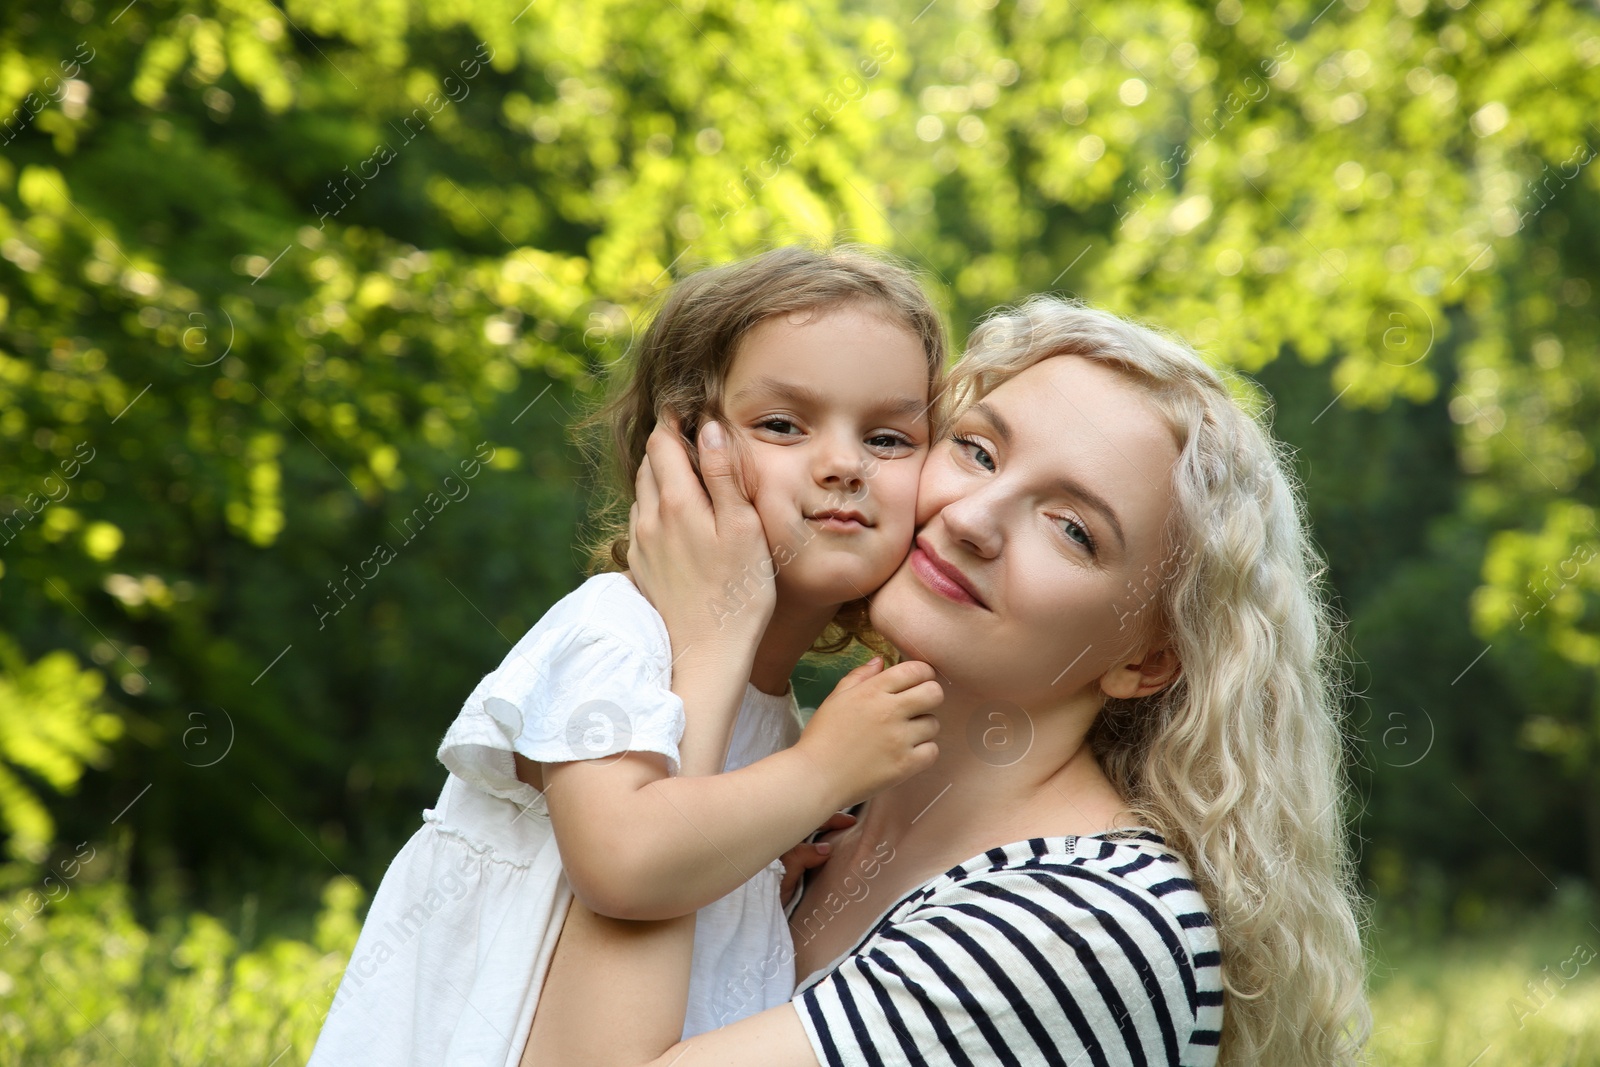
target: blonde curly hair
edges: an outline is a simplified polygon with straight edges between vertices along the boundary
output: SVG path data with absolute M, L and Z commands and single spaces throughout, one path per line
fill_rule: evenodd
M 1131 700 L 1108 698 L 1088 737 L 1101 766 L 1134 815 L 1185 856 L 1220 934 L 1225 988 L 1220 1065 L 1304 1066 L 1356 1063 L 1371 1029 L 1360 931 L 1366 914 L 1342 820 L 1351 798 L 1342 752 L 1339 627 L 1321 588 L 1326 569 L 1310 538 L 1305 507 L 1284 446 L 1232 395 L 1224 378 L 1182 340 L 1075 302 L 1043 295 L 992 314 L 972 333 L 965 353 L 949 372 L 947 421 L 1012 376 L 1046 358 L 1070 354 L 1108 366 L 1145 389 L 1179 442 L 1165 554 L 1138 629 L 1169 639 L 1182 667 L 1177 680 L 1158 693 Z

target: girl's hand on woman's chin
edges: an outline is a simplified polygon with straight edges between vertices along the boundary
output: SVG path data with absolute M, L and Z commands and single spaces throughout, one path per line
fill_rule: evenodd
M 696 475 L 675 419 L 668 415 L 652 431 L 636 480 L 636 499 L 630 511 L 628 561 L 631 578 L 665 620 L 676 657 L 696 643 L 745 653 L 753 649 L 769 622 L 775 605 L 775 572 L 765 532 L 755 508 L 745 496 L 735 454 L 724 425 L 707 419 L 699 433 L 700 479 Z

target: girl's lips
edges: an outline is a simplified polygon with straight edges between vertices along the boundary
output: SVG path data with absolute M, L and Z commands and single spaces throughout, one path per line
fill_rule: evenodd
M 836 512 L 828 511 L 809 517 L 808 521 L 827 531 L 834 532 L 859 532 L 870 527 L 859 514 L 854 512 Z
M 852 532 L 863 531 L 868 528 L 865 524 L 853 519 L 846 519 L 830 516 L 809 519 L 809 521 L 824 530 L 832 532 Z
M 909 556 L 910 565 L 915 574 L 933 591 L 949 600 L 982 608 L 984 606 L 964 588 L 943 571 L 925 551 L 920 547 L 914 547 Z

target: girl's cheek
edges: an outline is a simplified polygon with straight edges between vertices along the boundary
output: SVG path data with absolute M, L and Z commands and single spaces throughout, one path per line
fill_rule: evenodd
M 916 490 L 916 522 L 918 526 L 925 524 L 946 505 L 960 496 L 958 479 L 950 468 L 948 460 L 938 456 L 928 458 L 924 466 Z
M 895 486 L 893 498 L 895 510 L 903 513 L 907 521 L 916 522 L 921 481 L 920 471 L 910 472 Z

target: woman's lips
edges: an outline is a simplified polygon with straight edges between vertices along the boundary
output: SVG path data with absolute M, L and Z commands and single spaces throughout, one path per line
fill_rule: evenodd
M 979 600 L 941 566 L 939 562 L 919 545 L 910 552 L 909 560 L 912 570 L 932 591 L 950 600 L 987 609 L 985 605 Z

